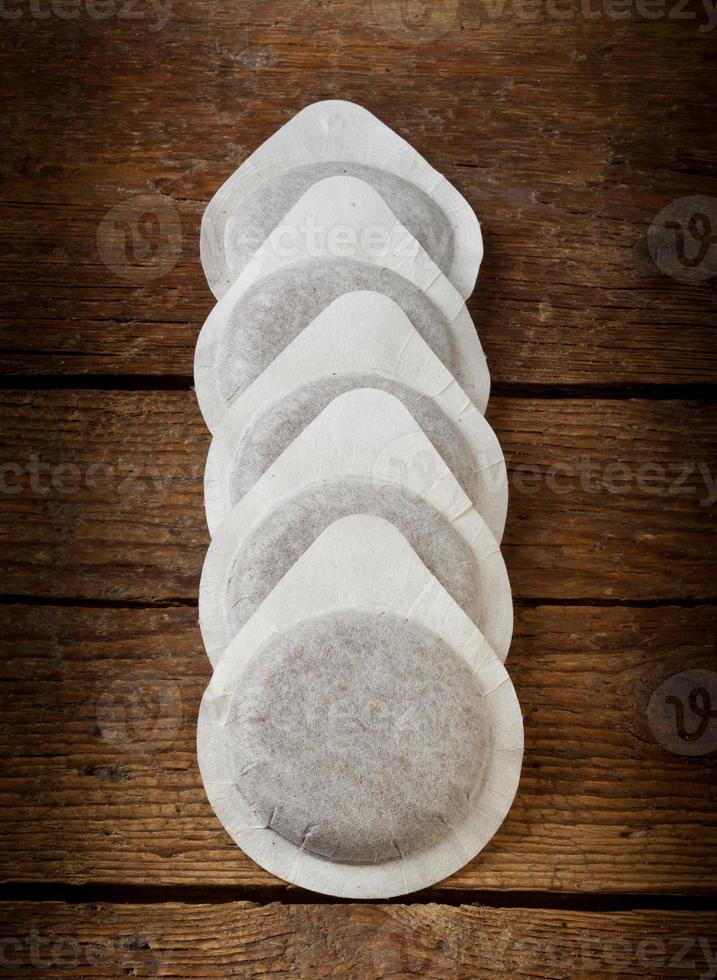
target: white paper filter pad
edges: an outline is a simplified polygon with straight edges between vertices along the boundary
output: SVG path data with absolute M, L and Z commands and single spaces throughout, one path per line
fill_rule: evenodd
M 517 790 L 523 753 L 522 714 L 508 674 L 482 634 L 434 578 L 393 526 L 375 517 L 357 515 L 339 520 L 326 529 L 285 575 L 226 650 L 203 697 L 198 724 L 198 758 L 207 795 L 219 819 L 237 844 L 262 867 L 290 883 L 331 895 L 358 898 L 385 898 L 428 887 L 456 871 L 478 854 L 503 822 Z M 299 752 L 302 760 L 310 759 L 312 745 L 295 741 L 296 732 L 272 716 L 267 722 L 279 726 L 265 735 L 262 720 L 246 718 L 234 702 L 241 704 L 243 686 L 261 671 L 262 661 L 279 641 L 291 652 L 291 630 L 309 630 L 323 616 L 343 613 L 393 616 L 395 622 L 409 624 L 446 653 L 446 679 L 459 680 L 464 675 L 476 689 L 472 712 L 457 718 L 454 728 L 442 733 L 447 751 L 458 746 L 466 728 L 476 728 L 476 714 L 485 737 L 479 773 L 460 805 L 443 815 L 443 834 L 425 843 L 416 842 L 413 827 L 406 828 L 393 857 L 349 863 L 315 851 L 315 840 L 321 840 L 323 825 L 309 825 L 299 830 L 300 844 L 273 829 L 276 823 L 297 827 L 305 816 L 297 801 L 275 797 L 271 812 L 266 811 L 273 783 L 264 774 L 277 774 Z M 364 736 L 351 732 L 358 758 L 369 773 L 374 756 L 381 760 L 381 788 L 393 781 L 399 783 L 409 769 L 413 780 L 410 798 L 400 804 L 409 808 L 419 826 L 430 816 L 434 801 L 432 782 L 439 766 L 432 742 L 417 758 L 404 759 L 401 738 L 394 724 L 395 705 L 386 705 L 376 715 L 380 723 L 365 726 Z M 359 848 L 366 834 L 372 840 L 381 828 L 371 823 L 364 829 L 360 803 L 366 799 L 367 819 L 374 815 L 368 788 L 358 782 L 344 805 L 357 814 L 351 818 Z M 412 712 L 398 716 L 409 740 L 431 710 L 432 693 L 430 686 L 416 693 Z M 330 712 L 320 728 L 330 744 L 343 744 L 346 714 Z M 248 761 L 236 749 L 269 738 L 267 756 Z M 308 683 L 310 706 L 316 693 L 308 677 L 296 674 L 298 697 Z M 252 804 L 243 787 L 250 786 L 263 797 L 261 806 Z M 387 646 L 375 662 L 389 668 L 393 651 Z M 317 773 L 302 769 L 309 790 L 316 785 Z M 341 824 L 342 812 L 327 811 L 325 822 Z
M 209 530 L 212 536 L 234 506 L 285 448 L 331 399 L 333 394 L 354 387 L 382 387 L 404 402 L 472 501 L 498 541 L 502 538 L 507 506 L 507 477 L 503 455 L 493 430 L 444 365 L 415 330 L 405 313 L 389 298 L 374 291 L 358 291 L 340 296 L 295 338 L 229 408 L 216 431 L 208 455 L 205 476 L 205 501 Z M 416 460 L 415 465 L 426 465 L 427 460 Z
M 201 231 L 201 257 L 208 283 L 217 297 L 223 296 L 255 250 L 281 220 L 288 209 L 311 184 L 324 177 L 341 174 L 358 177 L 371 184 L 421 244 L 465 299 L 472 293 L 483 253 L 479 222 L 467 202 L 445 177 L 432 168 L 409 144 L 362 107 L 346 101 L 330 100 L 307 106 L 256 150 L 218 190 L 204 213 Z
M 506 659 L 512 634 L 513 617 L 510 585 L 499 545 L 485 522 L 408 411 L 394 396 L 375 389 L 358 389 L 336 397 L 294 441 L 232 510 L 211 541 L 202 572 L 199 600 L 200 627 L 209 658 L 214 663 L 272 586 L 291 553 L 344 509 L 353 505 L 352 496 L 379 516 L 391 515 L 422 551 L 425 562 L 463 604 L 502 660 Z
M 197 729 L 199 765 L 209 801 L 232 839 L 263 868 L 292 884 L 346 898 L 387 898 L 434 885 L 470 861 L 497 832 L 515 797 L 523 761 L 523 726 L 519 702 L 504 666 L 513 630 L 512 592 L 500 548 L 509 489 L 503 452 L 484 415 L 490 391 L 489 368 L 465 302 L 474 286 L 484 250 L 478 220 L 463 196 L 403 139 L 360 106 L 334 99 L 306 107 L 254 152 L 214 195 L 203 216 L 200 248 L 205 275 L 218 301 L 202 327 L 194 356 L 195 390 L 212 437 L 205 472 L 205 510 L 212 540 L 201 572 L 199 626 L 214 673 L 201 702 Z
M 321 310 L 314 310 L 301 323 L 301 302 L 296 293 L 308 263 L 313 266 L 312 275 L 330 289 L 336 273 L 335 264 L 351 262 L 356 274 L 348 276 L 345 292 L 364 287 L 367 265 L 379 271 L 378 284 L 383 276 L 398 276 L 406 291 L 416 287 L 437 311 L 433 327 L 439 341 L 449 345 L 446 364 L 473 403 L 482 410 L 486 404 L 490 381 L 483 351 L 463 299 L 413 236 L 398 221 L 377 192 L 362 180 L 350 177 L 330 177 L 311 186 L 253 256 L 204 323 L 198 340 L 194 366 L 196 391 L 202 413 L 211 432 L 215 429 L 229 405 Z M 259 331 L 242 309 L 250 298 L 261 307 L 261 290 L 266 290 L 265 304 L 274 301 L 277 279 L 294 274 L 295 286 Z

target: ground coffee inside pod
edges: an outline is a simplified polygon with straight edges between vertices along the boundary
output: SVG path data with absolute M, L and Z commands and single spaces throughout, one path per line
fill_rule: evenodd
M 387 519 L 401 532 L 418 556 L 456 602 L 474 622 L 479 622 L 482 603 L 481 586 L 474 555 L 468 544 L 443 516 L 421 497 L 413 497 L 398 486 L 351 480 L 337 480 L 312 487 L 279 504 L 253 530 L 235 557 L 228 574 L 225 600 L 231 636 L 235 636 L 276 584 L 326 527 L 341 518 L 354 514 L 369 514 Z
M 456 376 L 455 355 L 446 319 L 421 289 L 400 275 L 384 267 L 366 262 L 326 257 L 309 260 L 288 266 L 256 282 L 241 295 L 229 314 L 214 359 L 219 391 L 228 403 L 244 390 L 292 340 L 332 302 L 345 293 L 360 290 L 373 290 L 383 293 L 400 306 L 419 334 L 449 370 Z
M 441 640 L 412 623 L 393 615 L 347 610 L 306 621 L 273 639 L 253 656 L 236 689 L 229 718 L 233 777 L 243 796 L 266 826 L 314 854 L 342 862 L 373 863 L 408 857 L 453 833 L 479 784 L 490 751 L 491 733 L 477 682 L 465 663 Z
M 227 237 L 227 264 L 235 274 L 243 268 L 256 250 L 257 242 L 264 242 L 274 229 L 312 185 L 325 178 L 342 175 L 361 179 L 373 187 L 380 195 L 400 222 L 420 244 L 442 271 L 449 277 L 454 253 L 453 233 L 445 213 L 428 194 L 416 185 L 395 174 L 365 164 L 330 161 L 298 166 L 266 181 L 241 200 L 239 216 L 231 222 Z
M 455 425 L 443 412 L 435 401 L 399 382 L 377 376 L 349 374 L 336 377 L 328 377 L 296 390 L 270 407 L 251 423 L 239 445 L 230 473 L 231 503 L 236 504 L 286 448 L 334 398 L 347 391 L 359 388 L 376 388 L 393 394 L 404 404 L 469 497 L 476 499 L 476 466 L 467 443 Z

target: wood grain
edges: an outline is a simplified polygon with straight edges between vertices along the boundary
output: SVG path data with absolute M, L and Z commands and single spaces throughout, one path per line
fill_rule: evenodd
M 492 398 L 488 411 L 511 469 L 511 500 L 503 549 L 517 598 L 701 599 L 717 597 L 717 557 L 713 543 L 717 469 L 717 418 L 710 403 L 525 399 Z M 203 470 L 209 439 L 191 392 L 58 391 L 2 392 L 0 410 L 6 445 L 0 479 L 3 483 L 0 529 L 4 543 L 1 567 L 7 594 L 140 601 L 196 600 L 200 570 L 208 542 L 203 510 Z
M 192 609 L 97 609 L 17 605 L 3 609 L 4 655 L 0 665 L 4 702 L 0 747 L 4 761 L 0 779 L 0 877 L 4 880 L 281 888 L 279 882 L 244 856 L 226 835 L 205 798 L 196 764 L 196 714 L 209 672 Z M 717 830 L 713 818 L 717 795 L 717 754 L 689 757 L 674 754 L 654 739 L 646 715 L 652 693 L 670 676 L 688 669 L 715 669 L 717 611 L 714 607 L 649 609 L 541 606 L 518 611 L 515 637 L 508 663 L 525 716 L 526 754 L 518 796 L 504 826 L 479 857 L 445 882 L 444 889 L 501 889 L 574 892 L 714 892 L 717 879 Z
M 0 902 L 0 965 L 5 975 L 246 977 L 645 977 L 714 975 L 717 927 L 713 912 L 540 910 L 425 904 L 493 890 L 568 893 L 571 900 L 624 893 L 714 895 L 717 878 L 717 756 L 677 756 L 655 740 L 645 716 L 652 692 L 680 670 L 715 667 L 717 622 L 715 570 L 713 477 L 717 475 L 714 405 L 708 402 L 634 400 L 654 385 L 699 383 L 693 395 L 703 400 L 717 380 L 717 280 L 690 284 L 660 273 L 649 257 L 645 236 L 656 213 L 683 195 L 715 195 L 714 37 L 701 3 L 685 11 L 668 1 L 653 19 L 612 0 L 562 0 L 554 5 L 484 0 L 441 0 L 428 8 L 392 0 L 169 0 L 164 24 L 159 6 L 117 0 L 109 16 L 93 16 L 85 0 L 42 0 L 36 16 L 26 0 L 9 0 L 1 12 L 0 67 L 5 83 L 0 204 L 0 370 L 9 386 L 79 384 L 95 390 L 9 391 L 0 395 L 4 445 L 0 466 L 3 626 L 0 804 L 0 878 L 37 889 L 97 883 L 141 901 Z M 202 474 L 208 438 L 189 391 L 102 391 L 115 385 L 187 388 L 197 333 L 213 304 L 198 261 L 198 228 L 206 202 L 239 162 L 304 105 L 321 98 L 352 98 L 376 113 L 453 181 L 481 217 L 487 253 L 470 311 L 504 397 L 492 399 L 489 413 L 510 461 L 512 488 L 505 551 L 519 608 L 510 667 L 526 715 L 526 760 L 518 799 L 501 831 L 476 861 L 412 905 L 180 904 L 149 899 L 151 887 L 212 889 L 305 900 L 244 858 L 207 806 L 195 762 L 195 713 L 209 675 L 193 608 L 207 538 L 202 515 Z M 534 398 L 572 385 L 613 399 Z M 181 229 L 181 244 L 171 249 L 166 229 Z
M 63 976 L 99 978 L 126 975 L 138 977 L 275 977 L 302 980 L 333 977 L 362 980 L 419 976 L 449 980 L 461 978 L 523 976 L 538 978 L 667 977 L 710 976 L 717 950 L 717 915 L 709 913 L 630 911 L 621 914 L 436 905 L 260 905 L 236 902 L 219 905 L 94 905 L 11 903 L 0 905 L 4 977 L 26 977 L 41 964 L 47 971 L 61 970 Z
M 463 192 L 482 218 L 487 256 L 471 309 L 497 382 L 555 385 L 717 381 L 715 281 L 690 285 L 661 274 L 649 258 L 644 237 L 655 214 L 677 197 L 716 193 L 712 135 L 717 114 L 708 79 L 715 48 L 700 5 L 690 8 L 693 20 L 663 14 L 649 20 L 630 8 L 627 19 L 597 1 L 588 15 L 576 0 L 565 18 L 550 16 L 548 5 L 474 0 L 441 0 L 444 36 L 432 36 L 431 19 L 407 8 L 402 28 L 398 0 L 376 0 L 360 6 L 348 0 L 249 0 L 239 12 L 230 0 L 175 0 L 160 31 L 151 5 L 134 5 L 134 17 L 93 18 L 82 6 L 76 19 L 22 17 L 5 21 L 0 46 L 0 67 L 19 96 L 2 108 L 7 139 L 0 163 L 5 187 L 0 205 L 0 245 L 4 254 L 0 368 L 10 373 L 190 374 L 195 336 L 213 304 L 198 262 L 198 221 L 209 197 L 243 159 L 301 107 L 317 99 L 336 97 L 358 100 L 403 135 Z M 139 195 L 147 195 L 161 223 L 178 213 L 183 239 L 176 262 L 135 221 L 120 265 L 101 259 L 106 214 Z

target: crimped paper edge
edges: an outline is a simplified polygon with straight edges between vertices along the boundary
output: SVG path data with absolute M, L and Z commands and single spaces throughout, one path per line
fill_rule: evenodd
M 506 670 L 481 633 L 420 560 L 397 529 L 383 518 L 356 515 L 338 520 L 324 530 L 279 583 L 226 650 L 202 699 L 197 728 L 197 748 L 200 769 L 208 799 L 226 830 L 247 855 L 265 869 L 290 883 L 326 894 L 354 898 L 387 898 L 428 887 L 456 872 L 476 856 L 498 830 L 510 808 L 518 788 L 523 752 L 523 724 L 517 696 Z M 389 593 L 377 594 L 366 608 L 361 603 L 360 589 L 371 576 L 350 579 L 356 560 L 354 541 L 377 552 L 393 551 L 393 568 L 404 567 L 407 576 L 415 577 L 413 602 L 407 594 L 400 609 L 404 617 L 443 639 L 474 673 L 485 693 L 484 704 L 489 712 L 492 738 L 491 754 L 465 814 L 444 840 L 410 857 L 372 865 L 337 863 L 316 856 L 260 824 L 231 778 L 231 769 L 223 752 L 222 733 L 234 687 L 252 656 L 258 655 L 267 638 L 313 616 L 344 608 L 364 608 L 376 613 L 396 610 Z M 303 582 L 316 580 L 323 572 L 334 584 L 341 581 L 349 599 L 328 595 L 324 605 L 305 595 Z M 292 590 L 308 603 L 303 610 L 292 611 Z M 278 623 L 274 617 L 274 610 L 281 610 Z M 377 563 L 385 569 L 385 558 Z
M 246 159 L 222 185 L 209 202 L 202 219 L 200 237 L 200 255 L 207 281 L 216 298 L 221 298 L 226 293 L 235 277 L 226 263 L 225 234 L 227 218 L 240 212 L 243 200 L 262 182 L 304 164 L 327 162 L 353 162 L 377 167 L 414 183 L 430 196 L 445 215 L 454 233 L 454 255 L 448 278 L 465 300 L 473 293 L 483 255 L 483 246 L 480 224 L 472 208 L 456 188 L 427 162 L 409 143 L 362 106 L 343 100 L 322 100 L 305 107 L 274 133 Z M 350 122 L 350 126 L 333 127 L 334 140 L 326 139 L 326 115 L 336 112 Z M 309 130 L 308 137 L 297 141 L 295 132 L 303 127 Z M 370 130 L 370 137 L 365 133 L 364 126 Z
M 215 665 L 233 637 L 226 615 L 226 590 L 231 571 L 239 556 L 244 541 L 273 510 L 301 492 L 322 485 L 332 474 L 335 479 L 361 479 L 396 485 L 423 498 L 436 509 L 457 532 L 472 551 L 483 592 L 491 599 L 486 604 L 483 631 L 492 637 L 496 653 L 503 662 L 507 657 L 513 630 L 512 595 L 508 573 L 497 541 L 435 449 L 401 401 L 380 389 L 354 389 L 336 397 L 288 447 L 247 494 L 234 507 L 211 541 L 202 569 L 199 593 L 199 626 L 210 663 Z M 412 471 L 389 471 L 383 453 L 399 439 L 413 442 L 416 451 L 433 455 L 437 476 L 426 489 Z M 330 471 L 323 480 L 324 461 L 331 461 Z M 371 470 L 364 469 L 364 460 L 372 455 Z M 355 424 L 356 418 L 363 419 L 360 427 Z
M 502 539 L 508 504 L 507 474 L 502 450 L 492 427 L 410 322 L 403 310 L 390 298 L 375 291 L 361 290 L 343 294 L 326 307 L 274 360 L 228 409 L 213 436 L 207 456 L 204 481 L 207 524 L 212 537 L 232 508 L 228 473 L 240 465 L 241 447 L 256 420 L 300 388 L 343 374 L 366 373 L 365 387 L 371 387 L 371 376 L 397 381 L 435 402 L 452 424 L 458 437 L 465 442 L 474 462 L 477 482 L 472 488 L 464 487 L 477 510 L 488 524 L 497 541 Z M 388 364 L 377 365 L 376 344 L 382 344 L 381 354 L 384 360 L 391 344 L 396 355 Z M 421 373 L 409 369 L 418 363 Z
M 232 311 L 247 290 L 274 272 L 310 259 L 317 261 L 332 256 L 324 249 L 316 254 L 299 253 L 284 260 L 275 246 L 291 228 L 301 227 L 307 213 L 323 228 L 330 228 L 332 212 L 340 208 L 339 200 L 353 195 L 362 205 L 352 215 L 361 214 L 365 223 L 372 216 L 371 224 L 391 230 L 385 254 L 378 257 L 362 250 L 358 242 L 354 254 L 343 257 L 388 269 L 406 279 L 425 294 L 446 319 L 456 358 L 455 372 L 457 379 L 475 405 L 487 403 L 490 386 L 490 375 L 477 332 L 463 299 L 417 241 L 395 217 L 377 192 L 363 181 L 352 177 L 330 177 L 317 182 L 286 215 L 208 316 L 198 336 L 194 360 L 195 392 L 207 427 L 213 432 L 229 406 L 217 383 L 215 364 L 223 334 Z M 410 262 L 405 253 L 410 242 Z M 342 225 L 351 226 L 347 216 Z

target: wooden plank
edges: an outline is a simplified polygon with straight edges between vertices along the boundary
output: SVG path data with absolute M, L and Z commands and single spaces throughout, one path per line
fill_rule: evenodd
M 76 905 L 57 903 L 4 903 L 0 907 L 3 976 L 25 977 L 34 969 L 62 969 L 62 976 L 95 978 L 128 975 L 139 977 L 277 977 L 303 980 L 330 977 L 376 980 L 384 976 L 458 978 L 524 976 L 540 978 L 606 977 L 712 977 L 717 966 L 717 916 L 713 912 L 637 911 L 614 913 L 489 908 L 480 906 L 410 905 L 290 905 L 237 902 L 218 905 L 126 904 Z
M 495 398 L 488 411 L 511 467 L 511 497 L 504 551 L 515 595 L 520 598 L 629 599 L 714 598 L 717 594 L 717 554 L 714 547 L 716 416 L 710 405 L 675 401 L 605 401 Z M 57 390 L 1 393 L 0 412 L 6 445 L 0 479 L 3 483 L 0 531 L 4 542 L 2 568 L 4 591 L 9 594 L 111 600 L 164 601 L 175 598 L 196 600 L 199 576 L 208 541 L 203 514 L 203 469 L 209 440 L 191 391 L 118 392 Z
M 195 739 L 197 709 L 210 673 L 191 608 L 107 609 L 5 606 L 0 672 L 4 701 L 0 748 L 4 762 L 0 776 L 0 878 L 6 881 L 257 887 L 280 887 L 278 881 L 246 858 L 225 833 L 206 801 L 197 769 Z M 504 825 L 481 855 L 442 885 L 447 889 L 502 889 L 567 892 L 714 893 L 717 880 L 717 754 L 686 757 L 655 741 L 646 714 L 652 693 L 667 679 L 684 670 L 715 669 L 717 608 L 615 608 L 541 606 L 518 609 L 515 637 L 508 664 L 525 715 L 526 755 L 518 797 Z
M 7 137 L 0 162 L 5 188 L 0 207 L 0 244 L 4 255 L 0 369 L 15 373 L 190 374 L 194 338 L 212 303 L 197 259 L 199 217 L 211 195 L 240 161 L 305 104 L 329 96 L 361 101 L 409 140 L 460 188 L 483 219 L 487 257 L 471 307 L 497 382 L 549 384 L 717 381 L 717 348 L 714 342 L 716 295 L 713 285 L 684 283 L 660 273 L 646 254 L 645 234 L 655 214 L 677 197 L 714 193 L 711 134 L 717 122 L 710 84 L 713 34 L 703 29 L 700 8 L 668 18 L 669 6 L 648 20 L 631 8 L 619 21 L 599 2 L 586 14 L 576 0 L 566 18 L 549 16 L 549 5 L 490 4 L 477 0 L 444 3 L 446 35 L 433 38 L 407 27 L 396 29 L 398 0 L 374 0 L 368 10 L 347 0 L 325 4 L 247 0 L 239 14 L 230 0 L 196 4 L 175 0 L 160 31 L 149 4 L 129 17 L 92 18 L 81 1 L 77 19 L 21 17 L 4 23 L 0 62 L 15 96 L 3 110 Z M 138 256 L 121 272 L 103 262 L 97 242 L 106 213 L 138 194 L 150 195 L 161 218 L 178 212 L 183 237 L 178 263 L 167 262 L 161 245 L 146 263 Z M 149 240 L 134 226 L 134 244 L 140 253 Z M 86 40 L 80 56 L 75 38 L 78 23 Z

